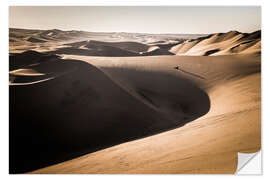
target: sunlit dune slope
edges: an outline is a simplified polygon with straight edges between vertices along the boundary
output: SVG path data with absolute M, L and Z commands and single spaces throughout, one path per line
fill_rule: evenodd
M 241 33 L 237 31 L 231 31 L 226 33 L 219 33 L 206 36 L 202 37 L 196 39 L 188 40 L 182 43 L 171 48 L 171 52 L 178 55 L 187 55 L 198 56 L 221 55 L 242 54 L 249 54 L 260 53 L 261 49 L 257 43 L 261 44 L 261 31 L 257 31 L 249 34 L 247 33 Z
M 200 57 L 192 56 L 157 57 L 115 58 L 96 58 L 77 56 L 66 56 L 66 58 L 81 60 L 99 67 L 108 77 L 132 94 L 136 94 L 133 89 L 143 88 L 147 91 L 149 90 L 155 93 L 145 95 L 154 103 L 165 105 L 164 100 L 170 97 L 168 92 L 178 92 L 188 93 L 182 87 L 171 89 L 166 91 L 166 86 L 170 87 L 173 82 L 169 82 L 165 86 L 166 80 L 152 76 L 144 76 L 139 74 L 142 72 L 151 72 L 168 73 L 175 77 L 184 78 L 188 79 L 202 89 L 206 91 L 210 98 L 210 110 L 206 115 L 191 122 L 180 128 L 142 139 L 126 143 L 93 153 L 68 161 L 32 172 L 33 173 L 234 173 L 237 166 L 237 152 L 249 153 L 259 151 L 260 145 L 260 56 L 255 55 L 219 56 Z M 180 70 L 175 70 L 174 66 L 180 66 Z M 164 92 L 159 95 L 154 95 L 161 92 Z M 188 96 L 191 100 L 194 96 Z M 184 97 L 182 96 L 179 101 Z

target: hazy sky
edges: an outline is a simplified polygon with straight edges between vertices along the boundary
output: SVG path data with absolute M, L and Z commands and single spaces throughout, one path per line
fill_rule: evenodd
M 34 29 L 50 29 L 73 30 L 80 30 L 98 32 L 134 32 L 157 33 L 205 33 L 224 32 L 232 30 L 237 30 L 243 32 L 250 32 L 261 29 L 261 8 L 252 6 L 216 7 L 188 7 L 183 6 L 173 7 L 104 7 L 97 7 L 94 6 L 90 7 L 67 7 L 55 6 L 47 7 L 36 6 L 28 7 L 18 6 L 9 8 L 9 23 L 10 27 Z

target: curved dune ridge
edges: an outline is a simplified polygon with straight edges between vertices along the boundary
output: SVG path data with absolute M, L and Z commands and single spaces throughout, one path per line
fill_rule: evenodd
M 23 80 L 19 79 L 21 85 L 11 85 L 9 89 L 10 97 L 10 148 L 11 152 L 10 167 L 10 172 L 15 173 L 19 173 L 37 169 L 73 158 L 88 153 L 128 141 L 148 136 L 181 126 L 203 115 L 208 112 L 210 106 L 210 102 L 207 94 L 186 78 L 182 77 L 176 77 L 166 73 L 138 70 L 129 70 L 130 74 L 139 74 L 150 79 L 145 82 L 158 82 L 153 84 L 156 88 L 152 89 L 142 86 L 135 87 L 131 86 L 122 86 L 94 66 L 84 62 L 71 60 L 63 60 L 56 58 L 54 60 L 38 63 L 40 64 L 30 66 L 32 70 L 24 70 L 12 71 L 11 74 L 23 77 Z M 36 78 L 41 76 L 26 76 L 34 72 L 38 72 L 54 76 L 55 78 L 37 83 L 25 83 L 27 78 Z M 20 60 L 29 61 L 26 55 L 22 60 L 20 55 L 15 55 L 14 60 L 18 57 Z M 37 53 L 33 58 L 39 58 L 45 54 Z M 187 98 L 186 93 L 187 93 L 194 98 Z M 24 72 L 27 71 L 27 75 L 17 72 Z M 61 76 L 56 76 L 54 74 L 61 74 Z
M 26 51 L 24 52 L 25 53 L 12 55 L 10 58 L 10 69 L 12 69 L 13 70 L 9 72 L 9 85 L 13 86 L 16 85 L 26 85 L 44 82 L 74 71 L 77 67 L 72 67 L 65 64 L 55 55 L 51 55 L 43 53 L 41 53 L 33 51 Z
M 177 56 L 153 57 L 93 58 L 86 56 L 65 55 L 65 58 L 83 61 L 97 67 L 115 84 L 147 107 L 175 120 L 180 120 L 182 116 L 189 117 L 193 114 L 206 112 L 207 104 L 196 90 L 190 87 L 197 87 L 207 93 L 210 99 L 210 111 L 205 115 L 181 127 L 153 136 L 115 146 L 68 161 L 34 171 L 30 173 L 106 173 L 110 174 L 129 173 L 182 173 L 186 174 L 201 173 L 234 173 L 237 167 L 237 152 L 250 153 L 257 152 L 260 148 L 260 74 L 260 56 L 256 54 L 250 55 L 218 56 Z M 133 108 L 130 108 L 131 114 L 135 113 Z M 179 71 L 173 68 L 180 65 Z
M 53 41 L 55 41 L 68 40 L 85 36 L 87 37 L 87 33 L 86 32 L 78 31 L 63 31 L 58 29 L 44 30 L 37 30 L 10 28 L 10 32 L 9 36 L 11 39 L 14 38 L 18 41 L 26 40 L 27 41 L 33 43 L 44 43 L 48 41 L 48 40 Z
M 9 69 L 10 71 L 18 69 L 29 66 L 32 66 L 38 64 L 42 62 L 46 62 L 57 59 L 58 56 L 56 55 L 48 54 L 30 50 L 31 51 L 26 51 L 22 53 L 15 54 L 11 54 L 9 57 Z
M 16 69 L 18 70 L 10 71 L 9 73 L 10 75 L 14 75 L 29 76 L 37 76 L 46 75 L 43 73 L 37 72 L 36 70 L 32 69 Z
M 225 33 L 219 33 L 206 36 L 202 37 L 196 39 L 188 40 L 171 48 L 169 51 L 177 55 L 186 55 L 197 56 L 222 55 L 241 54 L 245 54 L 260 53 L 261 49 L 260 47 L 261 41 L 261 31 L 257 31 L 249 34 L 245 33 L 241 33 L 237 31 L 232 31 Z
M 71 47 L 68 47 L 60 48 L 52 53 L 57 54 L 70 54 L 77 55 L 98 56 L 120 57 L 137 56 L 147 56 L 168 55 L 174 55 L 173 53 L 169 52 L 167 47 L 163 45 L 164 46 L 159 46 L 158 44 L 153 46 L 149 46 L 149 45 L 137 42 L 105 42 L 99 41 L 92 40 L 88 41 L 82 41 L 65 44 L 66 45 Z M 167 46 L 169 46 L 168 43 Z
M 26 40 L 33 43 L 42 43 L 46 42 L 46 41 L 38 38 L 30 37 Z
M 107 46 L 114 47 L 129 51 L 137 53 L 142 52 L 143 52 L 147 51 L 149 47 L 145 44 L 140 43 L 136 42 L 110 42 L 94 41 L 92 40 L 85 46 L 91 48 L 93 44 L 93 46 Z
M 50 78 L 45 78 L 43 77 L 47 75 L 46 74 L 35 71 L 37 70 L 31 69 L 27 69 L 21 68 L 23 69 L 19 69 L 12 71 L 9 72 L 9 85 L 25 85 L 29 84 L 42 82 L 48 80 L 52 79 Z

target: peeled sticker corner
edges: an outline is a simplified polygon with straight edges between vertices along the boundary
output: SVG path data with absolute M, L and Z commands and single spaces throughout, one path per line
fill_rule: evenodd
M 261 157 L 261 150 L 255 153 L 239 153 L 238 151 L 238 160 L 237 169 L 235 174 L 240 175 L 260 175 L 262 174 Z

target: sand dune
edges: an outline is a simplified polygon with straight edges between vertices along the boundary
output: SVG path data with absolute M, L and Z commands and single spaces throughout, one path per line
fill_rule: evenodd
M 16 69 L 18 70 L 10 71 L 9 74 L 11 75 L 15 75 L 30 76 L 36 76 L 45 75 L 42 73 L 40 73 L 36 71 L 33 69 Z
M 157 35 L 129 33 L 96 33 L 76 31 L 46 30 L 26 30 L 14 29 L 10 32 L 12 41 L 10 49 L 9 95 L 10 173 L 89 173 L 234 173 L 237 165 L 237 152 L 257 152 L 260 148 L 260 106 L 261 48 L 260 31 L 248 34 L 234 31 L 201 36 L 189 36 L 185 39 L 177 38 L 185 36 L 169 35 Z M 29 37 L 44 39 L 49 42 L 39 43 L 25 41 Z M 23 53 L 13 53 L 21 50 Z M 72 40 L 66 42 L 67 37 Z
M 92 41 L 83 41 L 66 44 L 64 44 L 71 47 L 67 47 L 59 48 L 55 51 L 50 51 L 51 54 L 63 54 L 84 55 L 90 56 L 119 57 L 140 56 L 147 56 L 168 55 L 175 55 L 167 50 L 169 49 L 167 48 L 161 48 L 157 46 L 154 46 L 157 48 L 154 48 L 145 44 L 136 42 L 106 42 L 96 41 L 90 40 Z
M 257 43 L 260 39 L 261 35 L 261 31 L 257 31 L 249 34 L 245 33 L 241 33 L 236 31 L 231 31 L 227 33 L 219 33 L 206 36 L 195 39 L 185 41 L 184 43 L 172 47 L 170 51 L 178 55 L 204 56 L 215 55 L 225 55 L 250 53 L 254 53 L 255 52 L 244 51 L 245 49 L 250 47 Z M 259 48 L 253 47 L 253 48 L 257 49 L 257 53 L 261 52 Z
M 26 40 L 33 43 L 43 43 L 47 41 L 41 39 L 30 37 Z
M 191 41 L 187 41 L 183 43 L 175 46 L 173 48 L 172 46 L 171 52 L 173 52 L 175 54 L 184 54 L 191 49 L 194 45 L 198 43 L 198 41 L 194 41 L 190 42 Z
M 158 79 L 165 79 L 160 82 L 166 83 L 167 87 L 162 84 L 156 84 L 165 91 L 154 91 L 148 88 L 140 87 L 133 88 L 132 92 L 136 92 L 135 96 L 128 90 L 114 82 L 101 71 L 87 63 L 71 60 L 57 60 L 42 62 L 32 68 L 39 72 L 46 73 L 53 71 L 57 73 L 69 71 L 69 72 L 55 78 L 37 83 L 24 82 L 16 86 L 15 82 L 10 87 L 10 133 L 12 159 L 10 161 L 10 167 L 11 171 L 16 173 L 29 171 L 56 163 L 117 144 L 139 138 L 151 135 L 174 128 L 181 126 L 190 121 L 191 121 L 204 114 L 209 110 L 209 100 L 207 94 L 184 78 L 177 78 L 166 73 L 152 72 L 139 72 L 144 77 L 150 77 Z M 189 92 L 193 99 L 185 98 L 186 92 Z M 130 74 L 136 75 L 138 72 L 130 70 Z M 182 93 L 178 91 L 179 87 L 183 89 Z M 39 121 L 32 121 L 37 118 Z M 23 76 L 24 80 L 28 76 Z M 78 120 L 78 114 L 81 116 Z M 75 70 L 71 71 L 75 66 Z
M 9 85 L 14 86 L 22 86 L 35 84 L 40 83 L 54 79 L 56 77 L 43 78 L 45 77 L 39 78 L 35 77 L 33 78 L 29 78 L 26 76 L 20 76 L 18 77 L 14 76 L 9 77 L 12 79 L 9 84 Z
M 205 35 L 195 34 L 156 34 L 134 33 L 112 33 L 77 31 L 73 30 L 69 31 L 64 31 L 56 29 L 48 30 L 34 30 L 22 29 L 10 28 L 9 30 L 10 52 L 13 53 L 22 52 L 28 50 L 35 50 L 41 52 L 51 50 L 55 50 L 57 46 L 60 48 L 60 46 L 67 46 L 64 44 L 69 44 L 74 48 L 75 43 L 87 41 L 91 40 L 90 41 L 96 45 L 101 45 L 110 46 L 124 50 L 138 53 L 142 52 L 146 52 L 148 46 L 158 45 L 162 49 L 167 49 L 172 46 L 185 40 L 199 37 Z M 167 51 L 165 55 L 169 54 Z M 31 41 L 27 41 L 28 38 Z M 83 49 L 85 47 L 80 47 Z
M 47 81 L 64 75 L 76 70 L 76 67 L 71 67 L 63 63 L 62 62 L 56 55 L 51 55 L 44 53 L 40 53 L 33 51 L 27 51 L 21 54 L 14 54 L 10 60 L 11 64 L 10 68 L 14 69 L 16 69 L 9 72 L 9 77 L 10 79 L 9 84 L 10 86 L 19 85 L 25 85 L 38 83 Z
M 247 48 L 243 51 L 240 53 L 247 54 L 260 54 L 261 52 L 261 41 L 260 39 L 257 43 L 256 41 L 256 44 L 252 46 Z
M 164 49 L 156 48 L 157 49 L 153 49 L 147 52 L 143 53 L 141 53 L 141 55 L 146 56 L 152 56 L 167 55 L 175 55 L 173 53 L 169 52 L 169 51 Z
M 32 172 L 33 173 L 234 173 L 237 166 L 237 152 L 242 152 L 249 153 L 258 151 L 260 146 L 260 56 L 255 55 L 250 56 L 237 55 L 239 56 L 188 57 L 153 57 L 119 58 L 91 58 L 87 57 L 71 56 L 65 57 L 81 60 L 93 64 L 98 67 L 109 77 L 120 84 L 127 89 L 137 89 L 142 87 L 156 93 L 146 94 L 155 104 L 167 104 L 163 101 L 170 97 L 166 92 L 188 92 L 181 88 L 170 88 L 174 82 L 169 82 L 165 85 L 166 81 L 149 75 L 140 77 L 141 72 L 152 72 L 167 73 L 177 78 L 184 78 L 188 79 L 202 89 L 206 91 L 210 98 L 211 106 L 210 111 L 204 116 L 191 122 L 180 128 L 139 140 L 126 143 L 93 153 L 62 163 Z M 190 74 L 175 70 L 173 67 L 180 64 L 185 71 L 197 74 L 205 78 L 199 78 Z M 159 109 L 166 109 L 166 107 L 160 106 Z M 174 100 L 172 96 L 170 100 Z
M 40 33 L 41 35 L 48 36 L 56 37 L 57 36 L 62 32 L 64 32 L 58 29 L 53 29 L 51 30 L 46 30 Z
M 180 40 L 176 41 L 168 40 L 170 41 L 163 41 L 162 43 L 158 42 L 152 43 L 147 45 L 156 46 L 160 48 L 160 49 L 164 49 L 168 50 L 172 48 L 172 47 L 182 43 L 184 42 L 184 40 Z
M 9 72 L 9 85 L 25 85 L 35 83 L 37 83 L 52 79 L 53 77 L 48 78 L 45 73 L 41 73 L 33 69 L 27 68 L 29 69 L 25 69 L 24 68 L 15 70 Z
M 89 43 L 85 46 L 91 48 L 93 46 L 109 46 L 118 48 L 129 51 L 139 53 L 139 52 L 143 52 L 147 51 L 149 47 L 148 45 L 136 42 L 109 42 L 93 41 L 89 41 Z
M 100 46 L 92 45 L 85 48 L 80 48 L 68 47 L 60 48 L 55 51 L 49 53 L 56 54 L 73 54 L 78 55 L 97 56 L 105 56 L 113 57 L 132 56 L 139 56 L 139 54 L 138 53 L 130 52 L 132 51 L 123 50 L 119 48 L 108 46 Z
M 23 29 L 9 28 L 9 38 L 17 38 L 18 41 L 25 41 L 25 39 L 30 37 L 35 38 L 41 38 L 41 39 L 57 41 L 74 40 L 83 39 L 88 40 L 105 41 L 118 42 L 122 40 L 128 42 L 128 41 L 146 43 L 151 43 L 164 41 L 167 42 L 168 40 L 172 41 L 177 40 L 175 41 L 180 41 L 192 38 L 203 36 L 204 35 L 198 34 L 155 34 L 133 33 L 111 33 L 95 32 L 77 31 L 73 30 L 69 31 L 63 31 L 58 29 L 44 30 L 37 30 Z
M 41 62 L 53 60 L 54 59 L 58 57 L 56 55 L 52 55 L 40 53 L 35 51 L 25 51 L 25 52 L 18 54 L 11 54 L 11 56 L 9 58 L 9 71 L 22 68 L 26 66 L 28 66 L 32 64 L 36 64 Z

